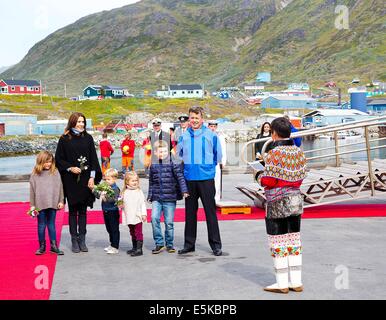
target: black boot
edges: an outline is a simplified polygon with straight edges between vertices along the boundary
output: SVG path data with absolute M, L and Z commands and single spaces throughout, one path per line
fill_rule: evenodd
M 41 255 L 45 253 L 46 249 L 46 241 L 39 241 L 39 245 L 40 245 L 39 249 L 34 253 L 37 255 Z
M 137 243 L 136 250 L 131 253 L 131 256 L 139 256 L 143 255 L 142 246 L 143 248 L 143 241 L 137 241 Z
M 78 240 L 79 245 L 80 249 L 80 251 L 84 252 L 88 252 L 88 249 L 85 242 L 85 237 L 87 236 L 83 235 L 79 235 Z
M 54 253 L 58 255 L 64 255 L 64 252 L 58 249 L 56 241 L 52 240 L 54 241 L 50 241 L 50 252 Z
M 132 248 L 132 249 L 127 251 L 127 254 L 131 254 L 136 251 L 137 245 L 137 240 L 132 240 L 133 247 Z
M 79 253 L 80 251 L 80 249 L 77 236 L 71 236 L 72 248 L 72 252 L 75 253 Z

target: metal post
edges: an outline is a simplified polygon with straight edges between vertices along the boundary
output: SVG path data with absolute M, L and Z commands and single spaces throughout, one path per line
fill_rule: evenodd
M 367 158 L 368 164 L 369 176 L 371 187 L 371 195 L 374 196 L 375 194 L 374 179 L 372 167 L 371 158 L 371 147 L 369 139 L 369 133 L 368 126 L 365 126 L 365 134 L 366 146 Z
M 40 100 L 41 104 L 43 99 L 42 98 L 42 83 L 40 79 L 39 83 L 40 81 Z
M 336 167 L 339 167 L 340 166 L 339 149 L 338 138 L 337 131 L 334 131 L 335 150 L 335 155 Z

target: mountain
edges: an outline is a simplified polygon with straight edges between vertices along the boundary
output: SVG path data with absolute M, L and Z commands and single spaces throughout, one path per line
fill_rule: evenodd
M 5 71 L 11 67 L 9 66 L 0 66 L 0 73 L 4 72 Z
M 3 73 L 0 77 L 42 79 L 49 93 L 63 93 L 63 84 L 66 83 L 69 94 L 80 94 L 82 89 L 91 83 L 127 85 L 131 90 L 154 90 L 164 84 L 181 83 L 204 83 L 208 89 L 226 85 L 236 85 L 253 80 L 257 71 L 270 70 L 274 80 L 285 82 L 294 81 L 317 81 L 331 79 L 345 81 L 354 76 L 385 79 L 385 8 L 382 0 L 285 0 L 144 0 L 128 6 L 87 16 L 68 26 L 57 31 L 35 45 L 21 62 Z M 334 11 L 338 4 L 348 5 L 350 16 L 350 30 L 337 30 L 334 24 L 337 17 Z

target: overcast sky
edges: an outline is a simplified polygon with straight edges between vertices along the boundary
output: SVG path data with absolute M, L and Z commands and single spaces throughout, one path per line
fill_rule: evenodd
M 137 2 L 139 0 L 32 0 L 1 0 L 0 9 L 0 28 L 1 32 L 0 41 L 0 67 L 5 66 L 9 66 L 18 63 L 27 53 L 32 46 L 53 32 L 61 28 L 74 22 L 80 18 L 93 13 L 120 7 Z

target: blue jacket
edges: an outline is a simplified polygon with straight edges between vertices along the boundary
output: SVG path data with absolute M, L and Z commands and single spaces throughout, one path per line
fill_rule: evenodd
M 184 175 L 187 181 L 198 181 L 214 179 L 216 170 L 216 164 L 222 160 L 222 154 L 221 145 L 217 135 L 205 126 L 202 126 L 202 128 L 198 130 L 194 130 L 190 127 L 180 138 L 177 147 L 177 155 L 183 160 L 184 166 Z
M 115 193 L 114 197 L 110 198 L 107 197 L 106 201 L 102 201 L 102 210 L 105 211 L 118 211 L 119 209 L 116 203 L 120 195 L 120 190 L 118 186 L 114 183 L 111 187 L 114 191 Z M 100 193 L 98 192 L 94 192 L 95 196 L 99 199 L 100 197 Z
M 294 144 L 298 147 L 300 147 L 302 143 L 302 138 L 300 137 L 296 138 L 293 138 Z M 298 128 L 297 130 L 291 123 L 291 133 L 298 132 Z
M 182 200 L 182 193 L 188 193 L 188 189 L 181 169 L 181 165 L 171 162 L 169 157 L 161 163 L 154 163 L 150 166 L 149 175 L 149 188 L 147 200 L 151 201 L 173 201 Z

